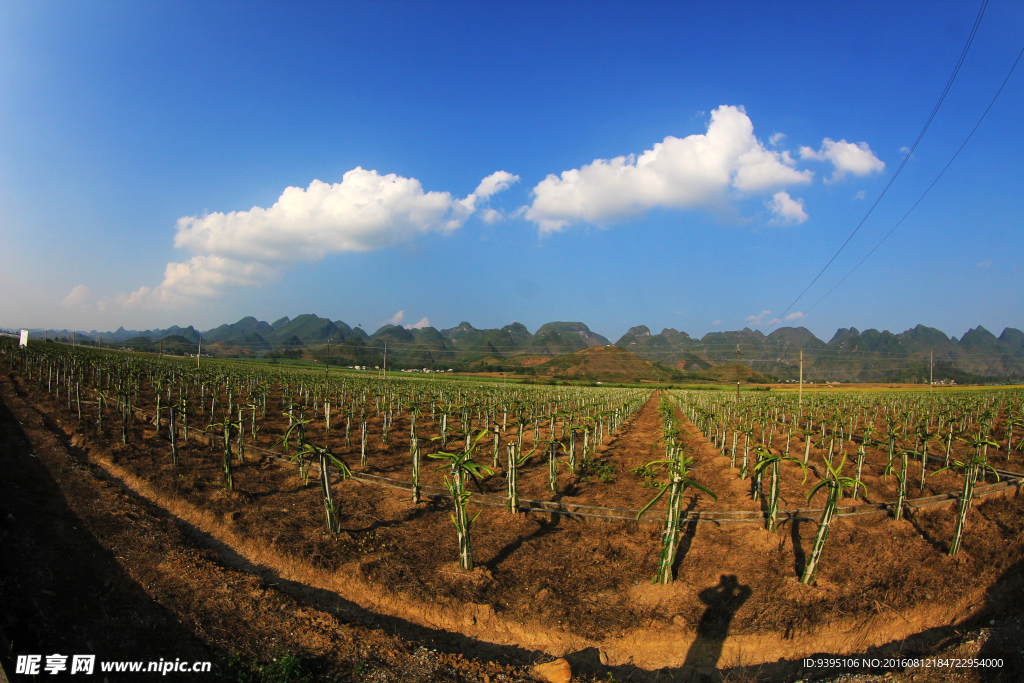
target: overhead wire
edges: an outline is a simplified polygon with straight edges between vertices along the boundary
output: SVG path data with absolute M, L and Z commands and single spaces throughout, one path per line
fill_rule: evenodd
M 932 123 L 952 86 L 965 60 L 976 35 L 989 0 L 983 0 L 966 44 L 963 49 L 958 61 L 930 115 L 906 155 L 881 192 L 861 220 L 836 252 L 795 300 L 769 325 L 769 329 L 782 320 L 787 313 L 796 305 L 831 265 L 864 224 L 884 197 L 912 156 Z
M 808 312 L 818 305 L 853 274 L 900 226 L 938 182 L 953 163 L 980 126 L 1002 92 L 1024 53 L 1024 48 L 1022 48 L 1005 79 L 990 103 L 970 133 L 942 170 L 928 187 L 904 215 L 861 261 L 856 264 L 851 270 L 824 295 L 809 308 Z

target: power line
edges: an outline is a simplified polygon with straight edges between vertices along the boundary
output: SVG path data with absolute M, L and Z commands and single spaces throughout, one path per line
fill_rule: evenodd
M 783 318 L 818 280 L 845 248 L 870 216 L 886 194 L 909 160 L 926 133 L 944 101 L 966 57 L 975 37 L 989 0 L 983 0 L 968 40 L 952 73 L 939 99 L 919 134 L 903 160 L 888 182 L 862 219 L 840 247 L 810 283 L 790 305 L 769 325 L 769 329 Z
M 809 312 L 828 296 L 858 269 L 893 233 L 906 219 L 937 183 L 952 164 L 980 126 L 1000 95 L 1024 53 L 1023 47 L 999 89 L 975 126 L 959 148 L 935 179 L 906 213 L 860 262 L 852 269 L 831 289 L 808 309 Z

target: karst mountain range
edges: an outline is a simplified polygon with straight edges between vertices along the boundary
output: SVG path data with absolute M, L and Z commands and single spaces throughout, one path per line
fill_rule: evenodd
M 750 328 L 734 331 L 711 332 L 697 338 L 668 327 L 655 335 L 643 324 L 630 329 L 613 344 L 678 373 L 693 374 L 737 360 L 764 374 L 784 379 L 796 377 L 802 350 L 805 377 L 849 381 L 899 381 L 899 373 L 921 375 L 932 360 L 936 379 L 962 373 L 991 378 L 1018 378 L 1024 376 L 1024 331 L 1006 327 L 998 337 L 979 325 L 958 339 L 923 324 L 898 334 L 872 329 L 840 328 L 827 343 L 803 327 L 781 327 L 766 335 Z M 191 326 L 139 331 L 120 328 L 113 332 L 77 332 L 78 341 L 98 340 L 143 350 L 155 350 L 163 339 L 165 352 L 191 352 L 202 338 L 203 352 L 226 357 L 277 356 L 315 358 L 326 357 L 328 339 L 332 362 L 339 364 L 377 365 L 383 362 L 386 343 L 389 367 L 432 367 L 455 364 L 463 368 L 517 366 L 529 358 L 550 358 L 614 343 L 581 322 L 550 322 L 531 333 L 523 324 L 513 323 L 498 329 L 477 329 L 467 322 L 445 329 L 426 327 L 414 329 L 388 324 L 370 333 L 341 321 L 305 314 L 292 318 L 284 317 L 270 324 L 251 317 L 200 332 Z

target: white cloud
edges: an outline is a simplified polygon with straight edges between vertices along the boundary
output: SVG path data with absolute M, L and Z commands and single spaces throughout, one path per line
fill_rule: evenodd
M 506 189 L 512 184 L 519 181 L 519 176 L 503 171 L 498 171 L 483 179 L 474 192 L 464 199 L 457 202 L 459 211 L 465 212 L 467 217 L 476 210 L 478 201 L 487 202 L 491 196 Z M 483 218 L 488 222 L 494 222 L 486 219 L 494 211 L 490 208 Z
M 363 252 L 399 245 L 425 233 L 448 234 L 460 228 L 475 211 L 478 200 L 485 201 L 520 178 L 501 170 L 482 180 L 475 192 L 460 200 L 445 192 L 425 192 L 418 180 L 358 167 L 345 173 L 340 183 L 330 184 L 315 179 L 308 188 L 288 187 L 270 208 L 255 207 L 242 211 L 182 217 L 176 223 L 175 246 L 191 251 L 195 256 L 185 263 L 169 263 L 162 282 L 154 288 L 144 287 L 114 299 L 123 306 L 135 306 L 154 301 L 165 303 L 168 297 L 214 297 L 227 287 L 260 285 L 279 275 L 284 268 L 300 261 L 316 261 L 332 253 Z
M 406 326 L 406 329 L 420 329 L 431 326 L 427 317 L 421 318 L 421 320 L 414 324 Z
M 863 189 L 854 194 L 854 199 L 858 200 L 862 200 L 866 199 L 866 193 Z
M 115 301 L 121 306 L 125 308 L 134 308 L 147 305 L 152 305 L 157 296 L 150 287 L 144 286 L 130 293 L 123 293 L 119 294 L 115 297 Z
M 899 151 L 905 155 L 907 155 L 911 153 L 911 149 L 909 147 L 903 146 L 901 146 Z
M 79 307 L 85 304 L 89 298 L 91 293 L 89 289 L 85 285 L 79 284 L 73 288 L 69 294 L 62 300 L 62 306 L 69 308 Z
M 722 324 L 722 320 L 716 320 L 712 322 L 712 326 L 717 327 L 721 325 Z
M 809 147 L 804 146 L 800 148 L 801 158 L 822 161 L 830 161 L 836 169 L 826 182 L 837 182 L 843 180 L 848 172 L 858 176 L 863 176 L 884 170 L 885 164 L 872 153 L 868 144 L 864 141 L 856 144 L 841 140 L 837 142 L 827 137 L 823 140 L 821 149 L 816 152 Z
M 778 132 L 772 134 L 769 138 L 769 143 L 773 146 L 777 146 L 783 140 L 787 137 L 784 133 Z
M 977 267 L 986 269 L 991 267 L 993 262 L 990 258 L 989 260 L 985 260 L 977 263 Z
M 802 319 L 807 315 L 802 312 L 795 312 L 785 316 L 785 320 L 790 321 Z
M 511 185 L 519 181 L 520 177 L 504 171 L 498 171 L 483 179 L 474 192 L 473 195 L 479 198 L 486 199 L 493 195 L 506 189 Z
M 503 220 L 504 216 L 501 211 L 489 207 L 481 216 L 484 222 L 490 224 Z
M 803 199 L 793 199 L 786 191 L 780 191 L 774 195 L 772 199 L 766 202 L 766 206 L 771 209 L 775 217 L 770 222 L 780 224 L 800 224 L 807 220 L 808 216 L 803 207 Z
M 256 262 L 245 262 L 219 256 L 199 255 L 186 262 L 166 264 L 163 282 L 154 287 L 143 286 L 132 292 L 119 294 L 112 298 L 106 297 L 97 303 L 100 309 L 105 311 L 113 302 L 123 308 L 146 309 L 195 303 L 196 299 L 211 298 L 233 288 L 262 285 L 278 276 L 281 269 Z
M 765 318 L 772 312 L 769 310 L 763 310 L 760 314 L 756 315 L 751 315 L 746 317 L 747 322 L 752 325 L 760 325 L 765 322 Z
M 194 253 L 268 262 L 317 260 L 330 253 L 368 251 L 396 245 L 426 232 L 448 233 L 460 227 L 473 209 L 475 194 L 459 202 L 447 192 L 424 192 L 419 180 L 393 174 L 383 175 L 358 167 L 344 174 L 342 182 L 330 184 L 315 180 L 306 189 L 288 186 L 271 208 L 254 207 L 247 211 L 217 212 L 200 217 L 192 216 L 178 219 L 174 246 L 188 249 Z
M 279 269 L 257 262 L 247 262 L 211 255 L 200 255 L 182 263 L 169 263 L 165 269 L 163 282 L 153 288 L 144 286 L 130 293 L 118 294 L 113 301 L 125 308 L 149 308 L 159 305 L 173 305 L 215 296 L 230 288 L 260 285 L 275 278 L 279 273 Z
M 387 324 L 395 325 L 399 325 L 402 321 L 404 317 L 404 310 L 400 310 L 388 320 L 387 319 Z
M 608 223 L 641 213 L 653 207 L 688 208 L 711 205 L 721 200 L 730 188 L 744 192 L 758 192 L 785 185 L 810 182 L 812 173 L 793 169 L 791 157 L 766 149 L 753 134 L 753 123 L 742 108 L 724 105 L 713 111 L 707 133 L 691 135 L 682 139 L 670 136 L 637 157 L 633 155 L 597 160 L 580 168 L 564 171 L 559 177 L 551 173 L 533 189 L 534 199 L 525 216 L 537 224 L 542 233 L 558 231 L 575 222 Z
M 156 288 L 170 294 L 192 297 L 206 297 L 214 295 L 226 287 L 241 286 L 251 286 L 261 284 L 275 277 L 278 273 L 276 269 L 258 262 L 245 262 L 216 255 L 199 255 L 183 263 L 169 263 L 165 269 L 164 281 Z

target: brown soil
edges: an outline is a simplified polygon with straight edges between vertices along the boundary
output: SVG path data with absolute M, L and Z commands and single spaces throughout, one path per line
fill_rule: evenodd
M 494 659 L 468 659 L 457 644 L 401 632 L 399 624 L 377 619 L 368 628 L 354 619 L 339 619 L 334 609 L 323 609 L 308 588 L 260 572 L 201 531 L 128 491 L 93 459 L 68 441 L 64 418 L 37 412 L 24 391 L 16 390 L 6 376 L 0 386 L 0 567 L 0 681 L 5 671 L 10 680 L 77 680 L 81 676 L 15 676 L 14 659 L 19 655 L 96 654 L 96 680 L 190 680 L 187 673 L 101 675 L 98 668 L 103 661 L 167 661 L 212 662 L 213 671 L 196 679 L 215 681 L 509 681 L 529 680 L 525 669 L 496 652 Z
M 326 533 L 317 482 L 302 483 L 293 467 L 263 457 L 235 466 L 235 493 L 222 491 L 219 450 L 195 438 L 182 446 L 180 467 L 170 466 L 167 442 L 140 420 L 131 427 L 128 446 L 113 443 L 33 384 L 4 378 L 4 504 L 15 520 L 44 499 L 66 520 L 81 520 L 83 550 L 58 563 L 61 551 L 44 547 L 50 516 L 37 518 L 35 530 L 7 530 L 2 544 L 36 543 L 3 578 L 6 632 L 16 653 L 67 649 L 87 653 L 82 634 L 107 659 L 141 659 L 229 652 L 268 663 L 280 652 L 303 652 L 321 672 L 358 681 L 368 668 L 397 680 L 499 680 L 525 675 L 520 667 L 545 656 L 567 656 L 578 672 L 640 679 L 657 670 L 676 679 L 718 668 L 780 680 L 819 672 L 800 668 L 800 659 L 815 654 L 919 652 L 956 635 L 965 621 L 1019 608 L 1024 506 L 1020 497 L 989 501 L 977 507 L 960 556 L 950 560 L 944 551 L 952 532 L 948 509 L 897 522 L 882 516 L 841 519 L 834 524 L 817 585 L 796 582 L 817 525 L 797 519 L 773 535 L 756 526 L 691 522 L 684 537 L 674 586 L 650 586 L 659 550 L 657 525 L 623 521 L 611 523 L 555 514 L 512 514 L 485 506 L 472 529 L 478 569 L 460 573 L 447 500 L 436 496 L 414 506 L 404 491 L 353 480 L 334 484 L 342 520 L 341 534 Z M 641 508 L 657 491 L 631 470 L 661 456 L 657 398 L 653 398 L 601 447 L 596 465 L 586 472 L 560 474 L 556 500 L 617 508 Z M 704 494 L 693 496 L 690 510 L 758 510 L 748 486 L 693 426 L 683 421 L 697 464 L 692 477 L 720 495 L 717 503 Z M 38 596 L 76 594 L 76 580 L 89 587 L 93 573 L 124 589 L 128 606 L 99 627 L 76 626 L 69 600 L 47 613 Z M 408 422 L 396 419 L 387 448 L 380 441 L 379 418 L 373 418 L 369 472 L 408 480 Z M 546 463 L 538 456 L 521 473 L 521 496 L 547 500 Z M 800 485 L 801 468 L 786 465 L 782 496 L 800 506 L 812 482 Z M 357 473 L 358 453 L 343 446 L 344 424 L 336 416 L 330 437 L 311 429 L 310 438 L 329 440 Z M 261 443 L 269 447 L 284 424 L 272 420 L 262 426 Z M 423 469 L 424 484 L 438 485 L 442 476 L 427 460 Z M 494 475 L 481 483 L 481 491 L 502 492 L 503 480 Z M 352 624 L 355 620 L 387 628 L 400 638 Z M 116 635 L 137 622 L 130 647 Z M 34 483 L 30 494 L 11 489 L 21 478 Z M 1008 646 L 1002 655 L 1020 666 L 1020 653 Z M 20 634 L 32 624 L 38 632 L 33 642 Z M 63 569 L 48 579 L 43 567 L 57 565 Z M 524 440 L 528 452 L 534 438 L 531 427 Z M 124 494 L 122 486 L 155 504 Z

